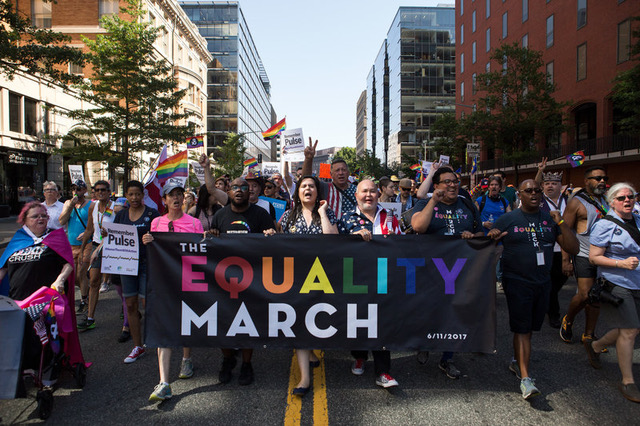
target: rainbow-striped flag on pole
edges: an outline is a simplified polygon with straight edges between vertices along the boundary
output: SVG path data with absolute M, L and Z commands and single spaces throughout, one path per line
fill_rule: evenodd
M 156 175 L 159 182 L 162 183 L 171 178 L 188 178 L 188 160 L 187 151 L 185 150 L 168 158 L 164 161 L 160 163 L 156 169 Z
M 198 136 L 194 136 L 188 137 L 186 138 L 187 148 L 187 149 L 191 149 L 203 147 L 204 145 L 204 136 L 202 135 L 196 135 Z
M 583 164 L 585 160 L 585 155 L 583 151 L 578 151 L 565 157 L 569 163 L 570 163 L 573 168 L 577 167 Z
M 262 132 L 263 139 L 265 140 L 269 140 L 280 134 L 280 133 L 286 129 L 286 117 L 280 121 L 270 128 L 264 132 Z
M 253 157 L 251 157 L 243 162 L 243 166 L 248 168 L 252 168 L 257 166 L 258 165 L 258 161 Z

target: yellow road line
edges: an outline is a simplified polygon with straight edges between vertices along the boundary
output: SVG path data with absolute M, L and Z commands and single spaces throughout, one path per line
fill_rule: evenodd
M 314 410 L 313 419 L 314 425 L 328 425 L 328 411 L 327 398 L 326 379 L 324 359 L 324 352 L 320 351 L 318 358 L 320 361 L 320 366 L 314 369 L 313 374 L 314 400 Z
M 284 422 L 284 426 L 299 426 L 301 421 L 301 416 L 302 398 L 298 397 L 292 395 L 292 391 L 300 379 L 300 376 L 296 353 L 294 350 L 291 361 L 289 383 L 287 395 L 287 399 Z

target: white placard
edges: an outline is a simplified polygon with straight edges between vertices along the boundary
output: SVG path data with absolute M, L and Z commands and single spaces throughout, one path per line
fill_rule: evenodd
M 280 170 L 280 163 L 278 162 L 263 162 L 262 165 L 262 175 L 265 177 L 269 177 L 273 176 L 273 174 L 277 173 L 281 173 Z
M 304 161 L 304 148 L 305 150 L 304 138 L 302 128 L 297 128 L 295 129 L 288 129 L 282 132 L 281 136 L 282 146 L 282 152 L 284 161 L 295 162 Z
M 439 161 L 441 166 L 448 165 L 449 165 L 449 163 L 450 157 L 445 155 L 440 155 L 440 157 Z
M 78 180 L 81 180 L 86 183 L 84 176 L 83 170 L 83 166 L 81 165 L 69 165 L 69 171 L 71 180 L 71 184 Z
M 138 275 L 139 251 L 137 228 L 133 225 L 128 225 L 112 223 L 105 223 L 101 226 L 107 231 L 108 235 L 103 238 L 102 259 L 101 272 L 111 274 L 130 275 L 134 276 Z
M 195 161 L 191 161 L 190 164 L 197 179 L 201 185 L 205 184 L 205 173 L 204 169 L 199 163 Z
M 423 173 L 425 177 L 430 173 L 433 162 L 427 161 L 423 161 L 422 163 L 422 167 Z
M 401 220 L 402 208 L 402 203 L 400 202 L 379 202 L 379 205 L 387 210 L 387 212 L 391 214 L 396 217 L 399 222 Z

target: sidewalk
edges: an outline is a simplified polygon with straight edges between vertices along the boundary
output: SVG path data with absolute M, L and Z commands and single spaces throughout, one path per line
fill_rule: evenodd
M 8 216 L 10 217 L 0 218 L 0 254 L 2 253 L 15 233 L 21 226 L 16 221 L 18 216 Z

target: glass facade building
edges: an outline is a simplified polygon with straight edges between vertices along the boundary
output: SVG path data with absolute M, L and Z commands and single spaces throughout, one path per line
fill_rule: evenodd
M 455 112 L 455 11 L 453 7 L 400 7 L 367 79 L 367 90 L 368 144 L 379 158 L 387 165 L 402 161 L 402 155 L 407 155 L 412 159 L 423 158 L 429 139 L 429 126 L 445 111 Z
M 213 61 L 209 64 L 207 75 L 207 114 L 208 152 L 215 151 L 215 147 L 220 146 L 230 132 L 245 134 L 247 153 L 254 158 L 262 157 L 263 161 L 270 161 L 272 156 L 271 141 L 263 141 L 260 133 L 276 123 L 272 121 L 272 108 L 270 100 L 270 83 L 267 75 L 238 2 L 182 1 L 179 3 L 189 18 L 198 28 L 201 35 L 206 39 L 209 51 L 213 57 Z

